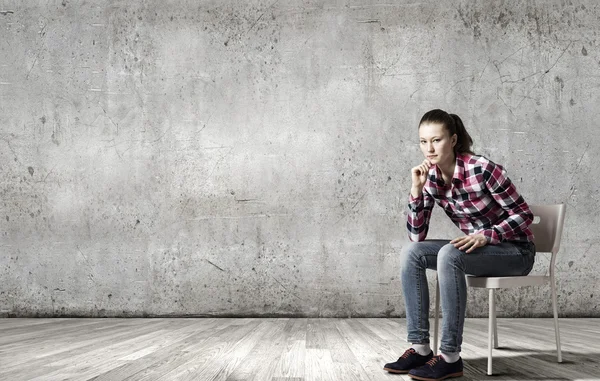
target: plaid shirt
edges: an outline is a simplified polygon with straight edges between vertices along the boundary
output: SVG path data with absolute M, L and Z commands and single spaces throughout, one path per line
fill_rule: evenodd
M 449 186 L 445 185 L 439 170 L 435 165 L 430 168 L 422 194 L 417 199 L 410 195 L 408 207 L 408 216 L 407 227 L 410 241 L 423 241 L 427 236 L 431 211 L 435 203 L 441 206 L 457 227 L 467 235 L 482 233 L 487 239 L 489 244 L 498 244 L 504 241 L 533 241 L 534 237 L 529 227 L 533 220 L 533 215 L 524 199 L 518 193 L 503 167 L 482 156 L 466 154 L 457 154 L 454 174 Z

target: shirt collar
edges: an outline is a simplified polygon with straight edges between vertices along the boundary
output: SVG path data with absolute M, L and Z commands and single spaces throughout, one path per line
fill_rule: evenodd
M 453 177 L 452 181 L 456 183 L 456 181 L 464 182 L 465 180 L 465 158 L 463 154 L 457 153 L 456 158 L 456 163 Z

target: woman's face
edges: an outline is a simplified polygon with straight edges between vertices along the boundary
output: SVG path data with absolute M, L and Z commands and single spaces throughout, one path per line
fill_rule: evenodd
M 442 166 L 447 163 L 453 162 L 455 158 L 454 153 L 454 149 L 457 139 L 456 133 L 450 138 L 449 133 L 441 124 L 435 123 L 424 123 L 419 127 L 420 147 L 422 152 L 427 159 L 433 164 L 442 164 Z

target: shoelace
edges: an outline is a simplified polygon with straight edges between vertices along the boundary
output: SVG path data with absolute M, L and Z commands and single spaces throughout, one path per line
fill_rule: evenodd
M 412 348 L 408 348 L 410 349 L 407 349 L 401 357 L 402 358 L 406 358 L 410 355 L 415 353 L 416 351 Z
M 440 355 L 436 356 L 433 356 L 426 364 L 430 366 L 433 366 L 443 357 Z

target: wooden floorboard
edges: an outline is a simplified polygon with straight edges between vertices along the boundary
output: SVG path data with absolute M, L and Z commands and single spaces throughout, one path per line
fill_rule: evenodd
M 135 319 L 0 319 L 0 380 L 20 381 L 87 380 L 104 381 L 127 380 L 143 381 L 170 380 L 231 381 L 349 381 L 410 380 L 406 375 L 391 375 L 381 369 L 385 363 L 393 361 L 407 348 L 405 319 L 376 318 L 336 319 L 300 318 L 296 319 L 170 318 Z M 600 319 L 560 319 L 563 364 L 556 363 L 553 319 L 498 319 L 499 349 L 494 350 L 494 376 L 487 376 L 487 319 L 466 319 L 462 356 L 465 364 L 464 376 L 456 380 L 500 380 L 504 381 L 527 380 L 600 380 Z

